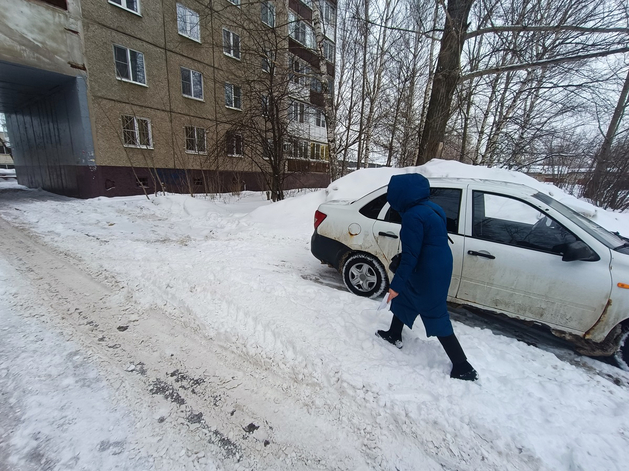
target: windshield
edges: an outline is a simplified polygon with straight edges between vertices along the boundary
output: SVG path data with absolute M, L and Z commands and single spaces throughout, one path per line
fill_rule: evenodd
M 615 234 L 609 231 L 565 205 L 561 203 L 549 196 L 542 193 L 537 193 L 532 196 L 543 202 L 563 215 L 569 218 L 582 229 L 588 232 L 599 241 L 611 249 L 615 249 L 625 245 L 625 241 Z

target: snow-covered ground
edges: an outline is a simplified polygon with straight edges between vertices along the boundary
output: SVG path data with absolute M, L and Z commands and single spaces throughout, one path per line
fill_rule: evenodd
M 410 169 L 373 169 L 356 172 L 319 191 L 298 193 L 279 203 L 269 203 L 258 193 L 193 198 L 183 195 L 77 200 L 0 182 L 0 470 L 97 470 L 290 469 L 397 470 L 624 470 L 629 454 L 629 374 L 609 365 L 565 351 L 534 347 L 472 322 L 455 322 L 455 330 L 482 381 L 470 383 L 449 379 L 449 362 L 436 339 L 427 339 L 420 325 L 405 334 L 404 350 L 398 350 L 375 337 L 374 331 L 387 326 L 391 315 L 376 310 L 379 301 L 357 298 L 344 289 L 339 275 L 313 258 L 309 247 L 314 209 L 325 200 L 355 198 L 387 183 L 390 175 Z M 518 173 L 434 161 L 418 170 L 428 176 L 460 176 L 520 181 L 549 193 L 609 228 L 629 235 L 629 216 L 603 211 Z

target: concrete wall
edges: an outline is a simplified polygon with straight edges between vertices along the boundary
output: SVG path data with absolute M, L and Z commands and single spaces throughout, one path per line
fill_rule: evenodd
M 85 80 L 81 77 L 71 78 L 48 96 L 7 115 L 7 126 L 11 141 L 14 160 L 19 183 L 31 187 L 40 187 L 49 191 L 78 197 L 85 182 L 77 181 L 77 167 L 94 168 L 95 164 L 93 144 L 88 112 Z
M 0 0 L 0 57 L 5 61 L 68 75 L 82 74 L 84 66 L 81 32 L 81 12 L 79 0 L 67 0 L 68 9 L 64 10 L 36 0 Z

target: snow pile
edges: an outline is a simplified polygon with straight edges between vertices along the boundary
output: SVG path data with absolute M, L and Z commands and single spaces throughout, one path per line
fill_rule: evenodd
M 185 325 L 250 362 L 252 375 L 278 375 L 282 380 L 282 391 L 308 410 L 318 427 L 287 431 L 315 455 L 360 457 L 352 469 L 563 470 L 623 470 L 629 456 L 629 374 L 608 365 L 561 350 L 558 355 L 469 323 L 455 322 L 455 329 L 468 356 L 481 375 L 480 383 L 457 382 L 448 377 L 450 365 L 437 340 L 426 338 L 421 325 L 404 333 L 404 350 L 397 350 L 378 339 L 373 332 L 388 325 L 391 314 L 376 310 L 378 302 L 353 296 L 343 288 L 339 275 L 316 260 L 309 251 L 313 212 L 323 200 L 355 198 L 387 183 L 392 174 L 414 169 L 362 169 L 331 184 L 329 188 L 271 204 L 259 192 L 210 198 L 170 195 L 153 198 L 135 197 L 80 201 L 31 190 L 1 193 L 0 217 L 30 228 L 58 249 L 71 253 L 93 270 L 116 278 L 120 293 L 142 306 L 162 306 Z M 417 170 L 428 176 L 460 176 L 518 181 L 564 197 L 561 191 L 514 172 L 465 166 L 454 162 L 435 161 Z M 276 419 L 283 413 L 291 415 L 279 391 L 264 391 L 271 404 L 277 404 Z M 627 215 L 596 211 L 601 219 L 629 227 Z M 279 434 L 282 423 L 271 423 Z M 172 339 L 184 345 L 186 339 Z M 45 345 L 39 354 L 47 356 Z

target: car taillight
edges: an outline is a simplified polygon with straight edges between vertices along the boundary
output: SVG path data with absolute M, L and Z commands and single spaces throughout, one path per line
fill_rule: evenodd
M 314 225 L 315 231 L 323 221 L 323 220 L 328 216 L 318 210 L 315 212 L 314 219 Z

